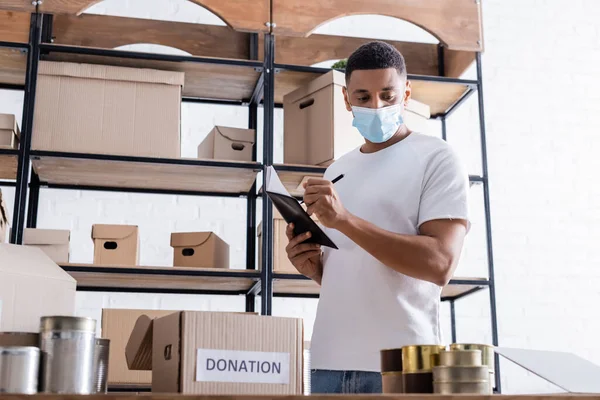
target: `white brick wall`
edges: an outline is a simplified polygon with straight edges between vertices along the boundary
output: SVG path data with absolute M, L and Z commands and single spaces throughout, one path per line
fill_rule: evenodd
M 484 77 L 500 339 L 504 346 L 568 350 L 600 363 L 596 306 L 600 301 L 597 240 L 600 235 L 600 186 L 596 184 L 600 149 L 600 122 L 594 117 L 600 107 L 600 31 L 596 20 L 600 13 L 600 2 L 591 0 L 527 0 L 484 0 L 483 9 L 486 52 L 483 57 Z M 245 258 L 245 205 L 244 200 L 44 190 L 40 199 L 39 227 L 72 229 L 73 261 L 91 262 L 90 224 L 108 222 L 140 224 L 142 239 L 142 264 L 170 265 L 169 233 L 173 230 L 213 229 L 225 238 L 232 246 L 232 265 L 242 269 Z M 78 314 L 99 318 L 102 307 L 136 307 L 181 309 L 243 310 L 244 298 L 160 295 L 80 293 L 77 300 Z M 217 17 L 185 0 L 106 0 L 93 7 L 89 12 L 148 18 L 222 24 Z M 242 107 L 183 105 L 183 156 L 194 156 L 196 146 L 216 122 L 245 127 L 248 111 Z M 431 36 L 410 25 L 386 17 L 354 16 L 335 21 L 320 28 L 318 32 L 403 40 L 432 41 Z M 476 95 L 447 122 L 450 141 L 461 153 L 471 173 L 480 173 Z M 488 294 L 483 291 L 457 303 L 458 338 L 465 341 L 490 341 Z M 457 276 L 486 276 L 485 238 L 481 187 L 473 188 L 474 223 Z M 559 391 L 508 363 L 503 363 L 504 391 L 510 393 Z M 316 304 L 314 300 L 274 299 L 274 314 L 304 317 L 307 337 L 311 334 Z M 0 111 L 21 115 L 22 93 L 0 91 Z M 276 112 L 276 162 L 282 159 L 282 113 Z M 449 340 L 448 308 L 444 305 L 442 319 Z M 12 210 L 13 189 L 4 189 Z M 431 122 L 431 133 L 438 134 L 439 123 Z M 164 50 L 154 46 L 145 50 Z

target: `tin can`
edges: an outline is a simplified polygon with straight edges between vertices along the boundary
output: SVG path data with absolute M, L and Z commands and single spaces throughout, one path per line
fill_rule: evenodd
M 489 382 L 489 369 L 485 366 L 437 366 L 433 368 L 433 381 L 436 382 L 483 382 L 481 381 Z
M 95 337 L 96 321 L 89 318 L 53 316 L 41 318 L 40 336 L 41 350 L 40 393 L 68 394 L 91 394 L 95 392 L 94 385 L 95 381 L 94 372 Z
M 481 344 L 476 344 L 458 343 L 456 344 L 451 344 L 450 347 L 451 350 L 480 350 L 482 355 L 482 365 L 488 366 L 490 372 L 489 381 L 489 393 L 493 393 L 493 390 L 495 386 L 495 354 L 493 345 Z
M 480 350 L 451 350 L 449 351 L 444 351 L 440 352 L 440 366 L 482 366 L 482 355 Z
M 21 394 L 36 394 L 38 387 L 39 368 L 40 352 L 39 348 L 31 346 L 9 346 L 5 347 L 0 347 L 0 393 Z
M 402 364 L 403 372 L 408 373 L 427 372 L 431 372 L 433 367 L 439 364 L 439 353 L 447 348 L 442 345 L 414 345 L 402 347 Z
M 434 389 L 434 393 L 447 395 L 448 394 L 489 394 L 489 381 L 484 381 L 480 382 L 433 382 Z
M 110 347 L 110 339 L 105 339 L 97 338 L 95 342 L 94 365 L 95 374 L 94 372 L 95 383 L 94 386 L 95 393 L 107 393 L 108 366 Z

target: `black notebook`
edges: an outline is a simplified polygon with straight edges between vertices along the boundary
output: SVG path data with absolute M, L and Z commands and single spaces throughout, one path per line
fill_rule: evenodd
M 339 249 L 308 214 L 296 199 L 290 195 L 281 182 L 274 168 L 270 166 L 266 171 L 265 182 L 266 192 L 276 208 L 288 224 L 293 222 L 294 226 L 294 234 L 297 235 L 307 232 L 311 232 L 311 236 L 305 243 L 315 243 L 336 249 Z

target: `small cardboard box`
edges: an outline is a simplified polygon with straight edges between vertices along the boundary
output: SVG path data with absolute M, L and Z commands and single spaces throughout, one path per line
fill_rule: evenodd
M 1 188 L 0 191 L 0 243 L 5 243 L 7 234 L 9 232 L 10 222 L 10 217 L 8 209 L 3 199 Z
M 65 230 L 35 229 L 25 228 L 23 239 L 23 244 L 33 247 L 37 247 L 46 253 L 56 264 L 69 263 L 70 230 Z
M 76 291 L 76 282 L 71 276 L 58 266 L 43 252 L 38 248 L 16 245 L 0 244 L 0 302 L 2 306 L 2 318 L 0 322 L 0 331 L 39 332 L 40 317 L 51 315 L 60 315 L 69 316 L 74 315 Z
M 336 70 L 332 70 L 298 89 L 284 96 L 284 162 L 288 164 L 327 165 L 342 155 L 363 144 L 364 140 L 357 130 L 352 126 L 353 117 L 351 113 L 346 110 L 342 89 L 345 84 L 344 74 Z
M 14 115 L 6 114 L 0 114 L 0 148 L 17 149 L 19 144 L 20 136 L 20 131 L 18 126 L 17 121 Z
M 253 148 L 255 141 L 255 130 L 251 129 L 243 129 L 219 126 L 215 126 L 204 140 L 198 145 L 198 158 L 203 159 L 215 159 L 224 160 L 243 161 L 252 162 Z
M 32 148 L 36 150 L 140 156 L 163 158 L 180 158 L 180 122 L 181 94 L 185 73 L 178 72 L 99 65 L 41 61 L 39 65 L 32 137 Z
M 286 233 L 287 223 L 278 211 L 274 207 L 273 212 L 273 271 L 283 273 L 299 273 L 288 258 L 286 248 L 289 242 Z M 260 269 L 262 265 L 262 220 L 257 227 L 258 245 L 258 269 Z M 315 215 L 311 218 L 318 223 L 318 221 Z
M 138 226 L 128 225 L 103 225 L 97 224 L 92 226 L 92 238 L 94 242 L 94 264 L 99 265 L 113 265 L 134 266 L 138 265 L 139 257 L 139 231 Z
M 152 338 L 152 391 L 159 393 L 178 393 L 192 395 L 297 395 L 303 394 L 303 324 L 301 319 L 263 316 L 241 313 L 203 312 L 182 311 L 156 319 L 150 324 L 141 324 L 140 328 L 153 329 L 151 334 L 144 332 L 136 335 Z M 148 346 L 141 346 L 141 352 Z M 148 356 L 140 356 L 148 361 Z
M 108 376 L 108 385 L 133 385 L 150 387 L 152 380 L 151 372 L 140 370 L 129 370 L 126 359 L 126 347 L 137 320 L 144 315 L 148 318 L 156 318 L 168 315 L 177 312 L 172 310 L 115 309 L 102 309 L 102 337 L 111 340 L 110 346 Z
M 229 268 L 229 245 L 213 232 L 196 232 L 192 233 L 172 233 L 171 238 L 171 246 L 174 250 L 174 258 L 173 265 L 179 267 L 214 268 Z

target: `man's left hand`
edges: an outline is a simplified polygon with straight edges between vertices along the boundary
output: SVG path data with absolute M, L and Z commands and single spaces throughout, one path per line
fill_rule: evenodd
M 316 215 L 320 223 L 329 228 L 335 229 L 344 221 L 348 218 L 349 214 L 343 205 L 332 183 L 325 179 L 311 178 L 304 184 L 305 190 L 304 197 L 304 201 L 307 206 L 307 211 L 309 215 Z

